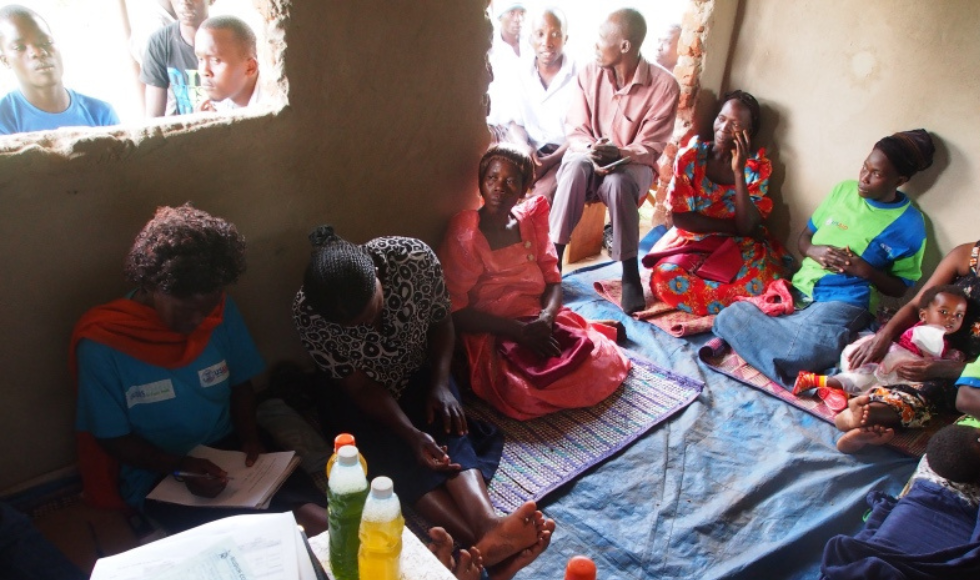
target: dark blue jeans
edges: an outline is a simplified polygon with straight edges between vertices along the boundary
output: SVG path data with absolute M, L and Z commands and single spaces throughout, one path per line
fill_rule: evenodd
M 724 309 L 715 319 L 713 332 L 731 345 L 732 349 L 751 365 L 771 379 L 787 388 L 791 388 L 800 370 L 818 372 L 836 366 L 843 348 L 855 339 L 858 333 L 870 325 L 873 318 L 868 310 L 842 302 L 814 302 L 804 309 L 785 316 L 769 317 L 750 302 L 737 302 Z

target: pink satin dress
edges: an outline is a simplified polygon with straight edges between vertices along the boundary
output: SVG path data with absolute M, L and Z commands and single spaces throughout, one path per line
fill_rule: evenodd
M 439 254 L 454 312 L 469 307 L 501 317 L 514 318 L 538 316 L 542 308 L 541 299 L 547 285 L 561 282 L 556 253 L 548 237 L 549 204 L 543 197 L 533 197 L 511 210 L 520 223 L 521 242 L 493 251 L 479 228 L 479 213 L 474 210 L 466 210 L 453 217 Z M 615 343 L 615 328 L 590 322 L 563 306 L 556 318 L 567 326 L 584 330 L 595 346 L 587 360 L 572 372 L 540 390 L 498 352 L 498 337 L 488 334 L 460 334 L 469 364 L 471 389 L 507 416 L 520 420 L 526 420 L 564 409 L 593 406 L 612 394 L 621 384 L 629 371 L 630 363 Z

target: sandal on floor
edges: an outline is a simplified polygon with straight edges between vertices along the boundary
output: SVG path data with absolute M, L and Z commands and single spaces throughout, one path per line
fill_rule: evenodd
M 817 390 L 817 396 L 824 401 L 828 408 L 835 412 L 840 412 L 847 408 L 849 397 L 847 393 L 842 390 L 829 387 L 819 387 Z

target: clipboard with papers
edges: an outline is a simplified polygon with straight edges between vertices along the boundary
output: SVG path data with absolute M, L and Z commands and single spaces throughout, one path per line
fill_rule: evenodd
M 147 499 L 177 504 L 199 507 L 214 507 L 267 509 L 272 497 L 298 464 L 300 460 L 293 451 L 277 452 L 260 454 L 255 463 L 250 467 L 245 466 L 245 453 L 238 451 L 221 450 L 199 445 L 190 451 L 187 455 L 206 459 L 219 466 L 229 474 L 229 480 L 226 487 L 218 496 L 211 498 L 197 496 L 190 492 L 185 484 L 170 476 L 166 477 L 147 495 Z

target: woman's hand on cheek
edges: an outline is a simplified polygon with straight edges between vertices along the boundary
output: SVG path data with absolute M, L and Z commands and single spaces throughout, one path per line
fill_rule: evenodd
M 732 150 L 732 170 L 737 175 L 743 174 L 747 160 L 749 151 L 750 143 L 747 131 L 739 131 L 734 133 L 734 143 L 735 147 Z

